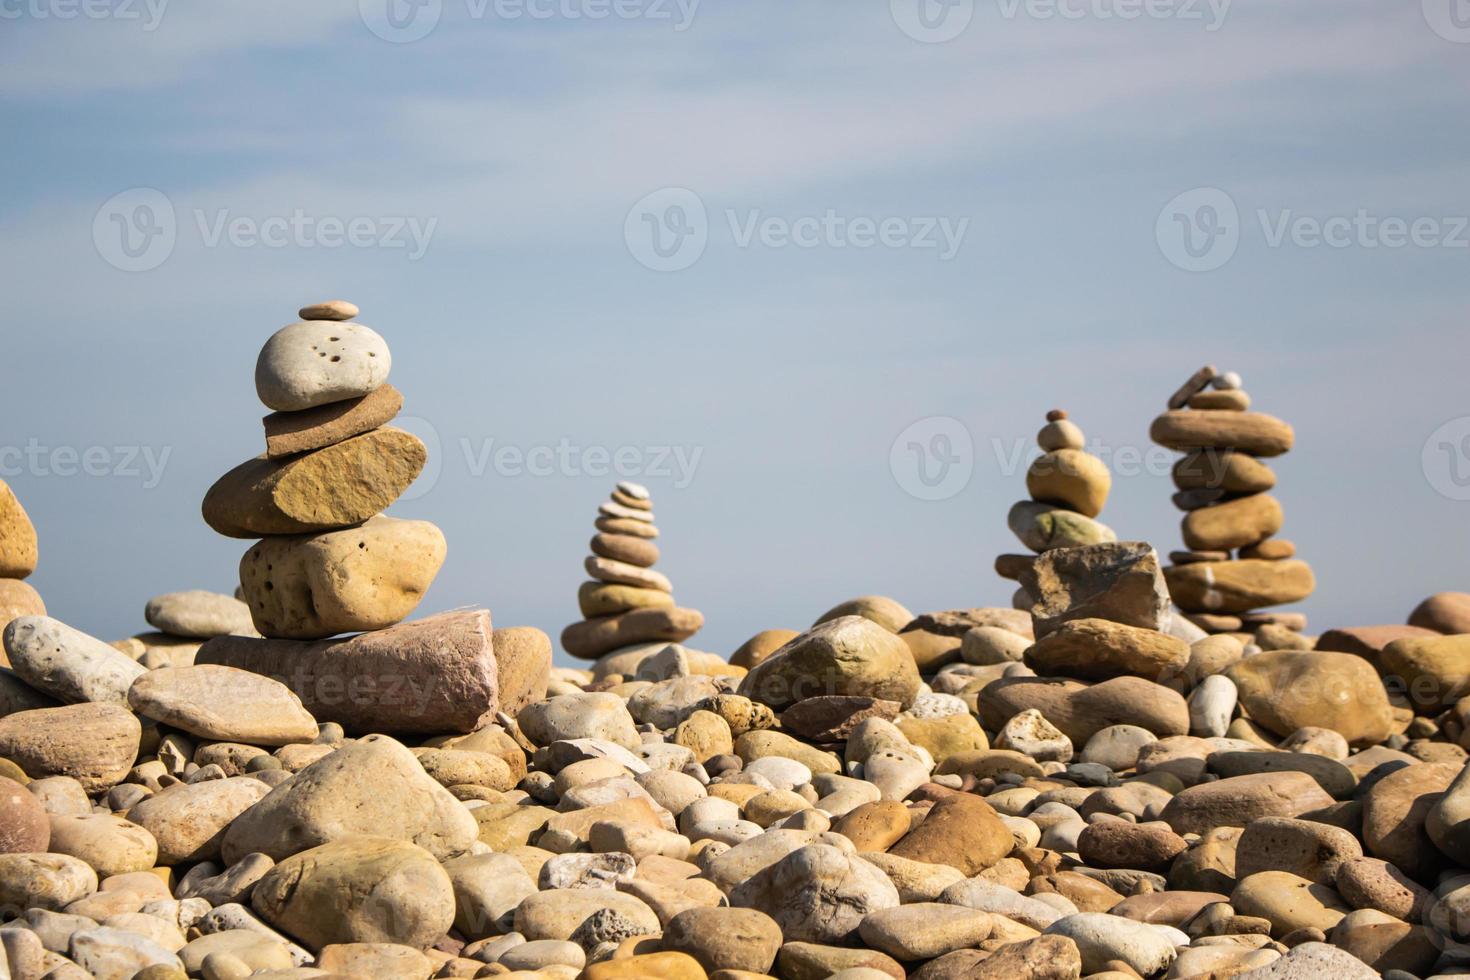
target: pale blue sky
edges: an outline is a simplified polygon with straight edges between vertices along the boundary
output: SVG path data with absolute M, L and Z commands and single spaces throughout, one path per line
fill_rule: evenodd
M 615 477 L 499 471 L 483 448 L 544 446 L 682 448 L 694 476 L 649 474 L 675 596 L 709 620 L 694 645 L 726 654 L 757 629 L 803 626 L 836 601 L 868 591 L 891 594 L 917 611 L 1008 602 L 1011 586 L 992 575 L 993 555 L 1018 548 L 1003 520 L 1025 481 L 1003 461 L 1060 404 L 1109 452 L 1146 451 L 1148 423 L 1180 380 L 1206 359 L 1241 372 L 1258 408 L 1294 423 L 1299 447 L 1277 463 L 1288 535 L 1319 573 L 1312 628 L 1399 621 L 1429 591 L 1467 588 L 1468 507 L 1442 453 L 1430 434 L 1470 412 L 1466 386 L 1470 127 L 1470 10 L 1454 21 L 1452 1 L 1156 2 L 1155 15 L 1123 20 L 1129 0 L 1064 0 L 1065 18 L 1044 0 L 984 1 L 950 41 L 915 40 L 914 3 L 763 2 L 619 0 L 630 17 L 587 18 L 611 3 L 432 0 L 391 28 L 379 0 L 132 5 L 67 20 L 68 0 L 0 3 L 0 70 L 9 189 L 0 202 L 6 390 L 0 464 L 40 528 L 42 567 L 32 579 L 58 617 L 109 639 L 140 630 L 148 596 L 186 587 L 231 588 L 244 544 L 212 535 L 197 505 L 215 476 L 263 447 L 251 372 L 259 345 L 306 301 L 345 296 L 390 343 L 411 429 L 432 437 L 438 476 L 392 512 L 439 523 L 450 557 L 420 611 L 488 604 L 497 623 L 558 630 L 572 619 L 593 512 Z M 889 465 L 896 436 L 931 415 L 957 418 L 974 443 L 971 479 L 940 501 L 910 496 Z M 667 187 L 690 190 L 706 215 L 704 251 L 686 269 L 658 272 L 640 264 L 638 201 Z M 1104 520 L 1167 551 L 1180 540 L 1166 472 L 1118 475 Z M 1240 217 L 1193 273 L 1165 205 L 1198 187 L 1222 190 Z M 114 217 L 144 222 L 138 188 L 155 189 L 172 211 L 173 247 L 126 255 Z M 1418 224 L 1420 243 L 1391 248 L 1392 223 L 1338 247 L 1312 243 L 1312 224 L 1359 214 Z M 781 231 L 830 212 L 843 234 L 808 247 L 779 243 Z M 940 221 L 960 235 L 955 253 L 903 245 Z M 140 453 L 134 477 L 122 446 L 168 456 L 156 486 Z M 891 244 L 857 248 L 863 223 L 888 220 Z M 92 475 L 52 471 L 93 446 Z M 330 244 L 356 218 L 361 244 Z M 1221 197 L 1185 196 L 1186 218 Z

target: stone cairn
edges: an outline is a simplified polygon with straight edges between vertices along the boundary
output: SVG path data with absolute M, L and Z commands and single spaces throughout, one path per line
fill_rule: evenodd
M 0 630 L 17 617 L 46 614 L 41 596 L 24 580 L 34 572 L 38 559 L 37 534 L 28 514 L 6 482 L 0 479 Z M 0 650 L 0 667 L 9 666 L 4 653 Z
M 241 595 L 261 636 L 306 641 L 385 628 L 405 619 L 419 603 L 445 558 L 446 542 L 435 524 L 384 517 L 380 513 L 405 491 L 426 464 L 426 447 L 414 435 L 385 425 L 402 409 L 402 395 L 387 382 L 392 356 L 379 334 L 352 320 L 359 308 L 343 301 L 331 301 L 300 309 L 300 319 L 271 336 L 259 355 L 255 376 L 258 397 L 275 413 L 264 418 L 266 452 L 226 473 L 206 494 L 203 515 L 214 531 L 233 538 L 259 538 L 240 562 Z
M 1027 469 L 1026 482 L 1030 500 L 1019 501 L 1010 508 L 1007 524 L 1025 546 L 1038 555 L 1056 549 L 1117 541 L 1114 531 L 1097 520 L 1111 489 L 1111 476 L 1104 462 L 1084 450 L 1085 434 L 1060 408 L 1047 412 L 1046 423 L 1037 434 L 1037 443 L 1042 452 Z M 1002 554 L 994 565 L 999 576 L 1018 582 L 1035 561 L 1035 555 Z M 1016 609 L 1030 609 L 1035 599 L 1023 587 L 1019 588 L 1012 600 Z
M 696 610 L 675 606 L 670 579 L 653 569 L 660 553 L 655 541 L 658 536 L 649 491 L 638 483 L 618 482 L 609 500 L 600 504 L 585 568 L 592 580 L 580 586 L 577 599 L 584 619 L 565 628 L 561 637 L 563 649 L 574 657 L 593 660 L 627 647 L 656 643 L 679 643 L 692 637 L 703 625 L 703 615 Z
M 1293 447 L 1294 434 L 1289 424 L 1269 415 L 1249 411 L 1251 401 L 1235 372 L 1218 373 L 1210 364 L 1199 370 L 1168 400 L 1168 410 L 1152 422 L 1151 438 L 1160 445 L 1186 453 L 1173 467 L 1174 504 L 1186 513 L 1181 525 L 1185 549 L 1172 552 L 1165 576 L 1174 601 L 1201 628 L 1212 633 L 1241 631 L 1273 626 L 1300 632 L 1307 624 L 1302 614 L 1256 612 L 1266 607 L 1298 602 L 1310 596 L 1316 586 L 1310 565 L 1295 558 L 1295 547 L 1290 541 L 1274 537 L 1284 524 L 1281 504 L 1268 493 L 1277 477 L 1262 459 L 1281 455 Z

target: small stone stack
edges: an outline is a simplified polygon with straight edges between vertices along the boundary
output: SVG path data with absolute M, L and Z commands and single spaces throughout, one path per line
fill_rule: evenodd
M 600 505 L 591 544 L 592 555 L 585 560 L 585 569 L 592 579 L 579 587 L 578 600 L 584 620 L 568 626 L 561 635 L 562 647 L 573 657 L 594 660 L 625 647 L 654 642 L 681 642 L 693 636 L 704 625 L 701 612 L 675 606 L 670 579 L 653 569 L 660 552 L 654 541 L 658 536 L 648 489 L 636 483 L 618 482 L 609 500 Z
M 22 616 L 46 614 L 44 602 L 34 588 L 24 581 L 35 570 L 38 559 L 38 548 L 36 531 L 27 513 L 8 485 L 0 479 L 0 631 L 12 620 Z M 4 653 L 0 651 L 0 667 L 9 666 Z
M 1111 486 L 1111 475 L 1103 461 L 1084 451 L 1085 435 L 1061 408 L 1047 412 L 1046 423 L 1036 436 L 1041 453 L 1028 468 L 1026 482 L 1031 499 L 1015 503 L 1008 514 L 1008 525 L 1026 547 L 1039 554 L 1058 549 L 1117 541 L 1116 533 L 1095 519 L 1105 505 Z M 995 567 L 999 576 L 1019 582 L 1036 559 L 1032 555 L 1003 554 L 997 558 Z M 1030 609 L 1035 599 L 1022 586 L 1012 600 L 1016 609 Z
M 1284 523 L 1280 503 L 1268 493 L 1277 477 L 1261 459 L 1280 455 L 1291 449 L 1295 435 L 1290 425 L 1269 415 L 1249 411 L 1251 401 L 1235 372 L 1219 373 L 1209 364 L 1198 371 L 1169 399 L 1167 411 L 1152 422 L 1151 436 L 1156 443 L 1187 454 L 1174 465 L 1175 505 L 1186 513 L 1181 526 L 1186 550 L 1172 552 L 1165 574 L 1174 601 L 1197 625 L 1210 632 L 1233 632 L 1273 624 L 1300 631 L 1306 625 L 1304 615 L 1255 612 L 1261 608 L 1301 601 L 1311 594 L 1316 584 L 1309 564 L 1296 559 L 1292 542 L 1274 537 Z
M 391 365 L 390 349 L 375 331 L 352 321 L 359 308 L 340 300 L 301 308 L 300 319 L 271 336 L 260 353 L 255 372 L 257 395 L 275 414 L 265 417 L 266 453 L 234 468 L 210 489 L 203 502 L 204 519 L 217 533 L 236 538 L 261 538 L 240 561 L 241 594 L 262 637 L 312 641 L 344 633 L 384 629 L 402 621 L 419 603 L 446 557 L 445 537 L 431 522 L 392 519 L 380 514 L 411 485 L 426 463 L 426 447 L 415 435 L 384 425 L 399 413 L 403 396 L 386 382 Z

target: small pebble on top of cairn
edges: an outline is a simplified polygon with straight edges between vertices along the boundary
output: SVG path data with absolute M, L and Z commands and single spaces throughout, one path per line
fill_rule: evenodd
M 1183 549 L 1172 552 L 1165 574 L 1174 601 L 1200 627 L 1211 633 L 1249 631 L 1268 625 L 1301 631 L 1307 623 L 1300 613 L 1259 612 L 1267 607 L 1298 602 L 1308 597 L 1316 586 L 1310 565 L 1296 558 L 1293 543 L 1275 536 L 1283 525 L 1282 507 L 1268 491 L 1276 485 L 1276 475 L 1263 460 L 1290 451 L 1295 437 L 1290 425 L 1272 416 L 1250 411 L 1251 400 L 1238 374 L 1205 365 L 1168 400 L 1168 410 L 1153 421 L 1150 434 L 1156 443 L 1186 453 L 1173 467 L 1174 504 L 1185 513 L 1182 523 Z
M 1085 451 L 1085 433 L 1059 408 L 1046 414 L 1046 423 L 1035 437 L 1042 452 L 1031 464 L 1025 477 L 1029 499 L 1015 503 L 1008 514 L 1008 526 L 1026 547 L 1037 554 L 1057 549 L 1117 541 L 1115 531 L 1096 520 L 1106 502 L 1111 486 L 1111 473 L 1099 458 Z M 1035 559 L 1033 555 L 1003 554 L 996 559 L 995 570 L 1003 578 L 1019 581 Z M 1029 609 L 1035 600 L 1021 586 L 1012 599 L 1016 609 Z
M 607 502 L 600 504 L 585 569 L 592 580 L 581 584 L 577 599 L 584 619 L 565 628 L 561 637 L 563 649 L 576 658 L 594 660 L 622 648 L 656 642 L 678 643 L 690 638 L 704 625 L 701 612 L 675 606 L 670 580 L 652 567 L 661 555 L 655 541 L 658 536 L 649 491 L 638 483 L 618 482 Z

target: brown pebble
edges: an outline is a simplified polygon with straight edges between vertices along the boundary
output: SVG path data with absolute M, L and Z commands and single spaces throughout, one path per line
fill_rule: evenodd
M 1059 409 L 1052 409 L 1046 415 L 1047 422 L 1055 422 L 1064 420 L 1068 418 L 1068 414 L 1065 410 Z
M 329 300 L 302 307 L 297 313 L 301 320 L 349 321 L 358 315 L 360 311 L 356 305 L 344 300 Z

